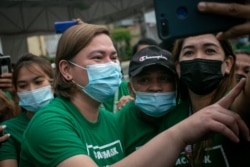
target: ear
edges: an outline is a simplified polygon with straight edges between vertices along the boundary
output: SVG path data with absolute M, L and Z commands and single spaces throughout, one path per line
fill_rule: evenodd
M 60 72 L 63 76 L 65 79 L 66 80 L 72 80 L 71 69 L 72 68 L 70 64 L 65 60 L 61 60 L 59 63 L 59 68 Z
M 127 84 L 127 86 L 129 90 L 130 96 L 135 97 L 135 94 L 133 90 L 130 82 L 131 82 L 130 80 Z
M 180 77 L 180 66 L 179 62 L 176 62 L 175 65 L 176 70 L 178 77 L 179 79 Z
M 225 75 L 226 74 L 230 74 L 234 61 L 233 57 L 232 56 L 228 56 L 223 63 L 223 67 Z

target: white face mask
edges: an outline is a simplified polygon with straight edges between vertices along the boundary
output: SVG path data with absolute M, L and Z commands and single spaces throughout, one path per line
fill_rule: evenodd
M 35 112 L 39 110 L 40 108 L 45 106 L 46 105 L 54 98 L 52 90 L 50 85 L 30 91 L 21 92 L 17 92 L 17 94 L 19 98 L 19 105 L 28 111 Z
M 93 99 L 99 102 L 104 102 L 109 98 L 113 96 L 117 90 L 121 82 L 121 77 L 122 77 L 121 73 L 121 69 L 118 63 L 111 62 L 103 64 L 95 64 L 86 66 L 86 68 L 74 63 L 69 61 L 72 64 L 82 69 L 87 71 L 88 75 L 89 82 L 86 86 L 82 86 L 77 83 L 74 81 L 82 90 L 84 92 Z

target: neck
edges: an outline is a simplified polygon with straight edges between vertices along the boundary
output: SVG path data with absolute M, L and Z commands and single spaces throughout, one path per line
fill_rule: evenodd
M 194 113 L 203 108 L 209 105 L 210 105 L 212 99 L 215 92 L 215 91 L 212 92 L 206 95 L 198 95 L 190 91 L 189 92 L 191 103 L 192 109 L 192 113 Z
M 145 114 L 141 111 L 138 109 L 137 111 L 139 115 L 143 120 L 144 121 L 151 124 L 152 125 L 157 125 L 159 121 L 160 121 L 162 117 L 158 118 L 149 116 Z
M 91 122 L 96 122 L 98 119 L 99 113 L 99 109 L 100 103 L 94 100 L 87 95 L 79 91 L 80 92 L 75 93 L 71 100 L 72 102 L 78 109 L 85 118 L 86 119 Z

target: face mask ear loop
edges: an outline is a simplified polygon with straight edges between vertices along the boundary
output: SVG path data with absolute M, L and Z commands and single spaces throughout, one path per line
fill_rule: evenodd
M 74 84 L 82 89 L 86 88 L 85 87 L 80 85 L 81 84 L 76 83 L 73 79 L 72 81 Z
M 133 92 L 135 95 L 137 91 L 135 91 L 132 81 L 132 78 L 130 78 L 130 84 Z
M 68 61 L 69 63 L 80 68 L 84 70 L 86 70 L 88 69 L 77 64 L 72 62 L 73 61 Z M 82 86 L 74 81 L 73 79 L 72 82 L 82 89 L 86 88 L 84 87 L 86 86 Z
M 73 61 L 68 61 L 69 63 L 82 69 L 86 70 L 88 69 L 77 64 L 72 62 Z

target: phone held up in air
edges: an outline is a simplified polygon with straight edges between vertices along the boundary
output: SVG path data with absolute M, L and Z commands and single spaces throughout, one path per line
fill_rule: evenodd
M 65 31 L 70 27 L 77 24 L 77 21 L 58 21 L 54 23 L 54 26 L 55 32 L 59 34 L 59 33 L 63 33 Z
M 235 25 L 243 23 L 245 21 L 244 19 L 234 18 L 233 17 L 204 13 L 199 12 L 197 6 L 200 1 L 214 2 L 223 3 L 244 3 L 244 0 L 154 0 L 154 4 L 156 19 L 157 29 L 160 39 L 165 40 L 174 40 L 178 38 L 181 38 L 194 35 L 209 33 L 215 33 L 226 30 Z
M 11 67 L 12 69 L 11 64 L 11 60 L 10 56 L 6 55 L 8 56 L 0 56 L 0 75 L 6 73 L 10 73 L 11 71 Z

